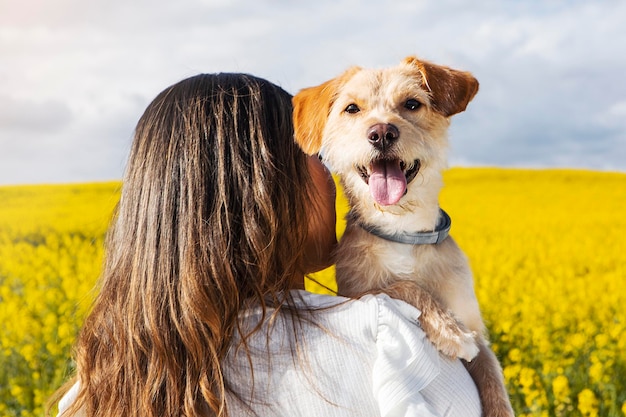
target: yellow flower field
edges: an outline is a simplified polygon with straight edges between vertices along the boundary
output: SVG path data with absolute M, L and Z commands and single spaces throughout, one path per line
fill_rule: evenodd
M 67 377 L 71 369 L 70 350 L 76 333 L 93 297 L 92 289 L 99 272 L 102 255 L 103 236 L 114 207 L 119 197 L 119 183 L 60 186 L 0 187 L 0 321 L 2 328 L 0 335 L 0 416 L 42 416 L 47 398 Z
M 520 416 L 626 416 L 626 215 L 626 174 L 560 170 L 520 170 L 455 168 L 446 173 L 441 205 L 452 217 L 452 234 L 469 257 L 475 274 L 476 290 L 496 353 L 501 359 L 515 409 Z M 45 399 L 71 373 L 70 348 L 93 295 L 92 289 L 100 267 L 104 231 L 118 196 L 119 183 L 57 186 L 0 187 L 0 403 L 0 416 L 42 416 Z M 314 277 L 326 286 L 334 287 L 331 269 Z M 338 199 L 339 212 L 345 213 L 345 201 Z M 310 290 L 326 291 L 311 282 Z

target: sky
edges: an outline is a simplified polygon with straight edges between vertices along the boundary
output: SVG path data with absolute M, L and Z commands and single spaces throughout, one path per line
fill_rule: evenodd
M 436 63 L 472 72 L 480 82 L 480 91 L 465 112 L 453 117 L 450 132 L 450 165 L 543 168 L 572 168 L 626 172 L 626 2 L 620 0 L 570 1 L 552 0 L 406 0 L 391 1 L 369 0 L 176 0 L 0 0 L 0 184 L 88 182 L 122 178 L 135 124 L 150 101 L 162 90 L 185 77 L 208 72 L 246 72 L 268 79 L 293 94 L 302 88 L 322 83 L 354 65 L 378 68 L 396 65 L 406 56 L 413 55 Z

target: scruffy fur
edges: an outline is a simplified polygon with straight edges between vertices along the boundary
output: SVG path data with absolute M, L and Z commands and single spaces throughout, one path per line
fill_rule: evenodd
M 447 131 L 451 116 L 464 110 L 478 90 L 478 82 L 471 74 L 408 57 L 399 66 L 383 69 L 351 68 L 341 75 L 318 86 L 304 89 L 294 97 L 294 123 L 298 144 L 309 154 L 320 154 L 323 159 L 340 177 L 351 207 L 346 230 L 336 252 L 337 283 L 341 295 L 355 297 L 365 293 L 382 291 L 417 306 L 422 312 L 421 325 L 432 342 L 445 354 L 463 359 L 480 392 L 484 417 L 513 416 L 498 360 L 489 348 L 477 300 L 474 293 L 472 275 L 467 259 L 451 237 L 438 244 L 412 245 L 397 243 L 375 236 L 362 228 L 360 224 L 373 225 L 389 233 L 431 231 L 435 229 L 439 215 L 439 195 L 442 185 L 442 173 L 447 165 Z M 369 186 L 375 161 L 394 161 L 406 176 L 406 189 L 398 201 L 392 198 L 381 203 L 374 195 Z

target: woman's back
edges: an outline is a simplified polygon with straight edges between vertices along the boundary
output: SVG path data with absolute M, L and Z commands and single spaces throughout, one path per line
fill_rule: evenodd
M 224 371 L 228 385 L 235 392 L 229 396 L 229 413 L 235 416 L 255 415 L 262 416 L 360 416 L 480 416 L 480 405 L 478 395 L 467 372 L 460 362 L 441 357 L 428 341 L 416 322 L 420 312 L 407 304 L 382 295 L 365 297 L 360 300 L 352 300 L 297 291 L 292 291 L 300 319 L 295 319 L 285 309 L 273 319 L 268 317 L 263 327 L 247 339 L 249 356 L 241 346 L 238 350 L 235 342 L 224 363 Z M 261 308 L 248 310 L 243 319 L 242 331 L 246 332 L 256 326 L 262 318 Z M 312 313 L 307 313 L 307 309 L 314 309 Z

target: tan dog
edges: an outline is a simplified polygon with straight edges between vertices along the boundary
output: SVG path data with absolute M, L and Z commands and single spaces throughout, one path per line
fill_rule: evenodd
M 294 97 L 294 121 L 296 140 L 307 154 L 318 154 L 340 177 L 351 207 L 347 220 L 347 227 L 336 253 L 337 284 L 341 295 L 353 297 L 380 290 L 412 304 L 422 310 L 421 325 L 432 342 L 446 355 L 463 358 L 479 390 L 485 416 L 513 416 L 498 360 L 489 348 L 473 285 L 472 275 L 466 258 L 452 238 L 447 236 L 451 220 L 439 207 L 438 198 L 442 183 L 442 173 L 447 165 L 447 131 L 450 116 L 463 111 L 478 91 L 478 81 L 470 74 L 408 57 L 399 66 L 377 70 L 354 68 L 320 86 L 304 89 Z

